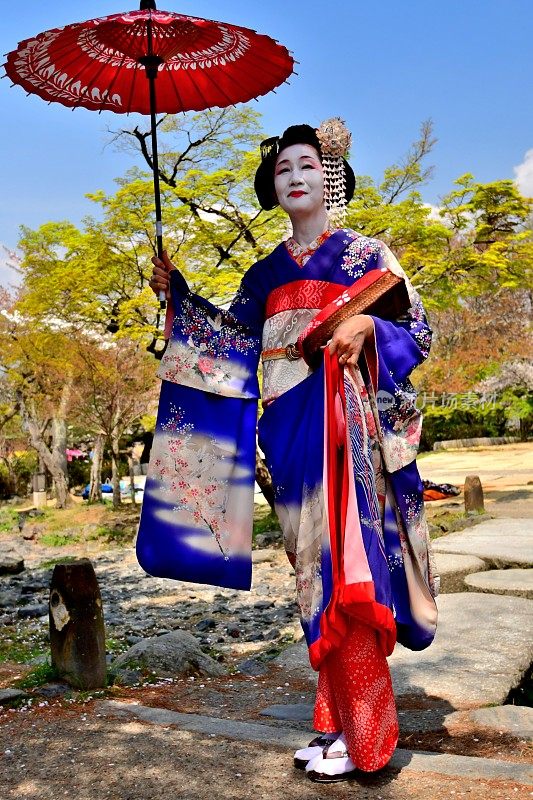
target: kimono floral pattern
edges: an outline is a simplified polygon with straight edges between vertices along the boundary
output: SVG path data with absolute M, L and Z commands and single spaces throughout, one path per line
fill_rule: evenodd
M 394 471 L 416 458 L 422 429 L 422 415 L 416 406 L 417 394 L 410 381 L 408 379 L 397 385 L 393 401 L 382 408 L 381 413 L 386 422 L 384 426 L 384 440 L 388 469 Z
M 350 243 L 344 252 L 340 266 L 342 270 L 348 274 L 354 281 L 362 276 L 367 270 L 369 260 L 383 254 L 384 245 L 378 240 L 352 233 L 354 232 L 347 231 L 350 236 Z
M 180 332 L 180 337 L 172 336 L 158 370 L 158 376 L 164 380 L 231 397 L 247 396 L 244 387 L 251 374 L 247 368 L 230 356 L 230 351 L 236 353 L 249 354 L 257 348 L 257 344 L 228 312 L 219 313 L 213 319 L 186 298 L 182 302 L 181 313 L 175 317 L 174 328 Z
M 152 476 L 159 480 L 161 492 L 173 502 L 173 512 L 187 516 L 187 523 L 193 527 L 207 528 L 225 559 L 229 557 L 224 545 L 228 534 L 224 521 L 228 499 L 228 481 L 220 478 L 221 467 L 227 455 L 215 440 L 194 433 L 193 426 L 185 421 L 185 412 L 179 407 L 171 406 L 170 410 L 171 414 L 167 422 L 162 425 L 159 434 L 154 441 L 154 453 L 150 463 Z
M 181 305 L 181 313 L 175 317 L 174 328 L 179 328 L 180 334 L 188 337 L 187 344 L 213 358 L 218 357 L 227 357 L 231 350 L 246 354 L 251 352 L 254 348 L 254 343 L 249 334 L 230 312 L 219 311 L 213 319 L 188 299 L 184 298 Z
M 276 502 L 276 509 L 284 534 L 284 543 L 287 554 L 295 572 L 298 603 L 303 621 L 310 621 L 315 614 L 320 613 L 322 598 L 322 538 L 325 532 L 324 504 L 321 486 L 310 490 L 305 488 L 301 506 Z

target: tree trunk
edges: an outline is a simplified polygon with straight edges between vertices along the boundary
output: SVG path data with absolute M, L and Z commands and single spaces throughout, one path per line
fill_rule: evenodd
M 67 447 L 67 424 L 66 420 L 72 391 L 73 381 L 72 377 L 67 377 L 62 387 L 60 402 L 55 414 L 52 419 L 52 445 L 51 450 L 55 463 L 61 468 L 68 484 L 68 463 L 66 451 Z
M 23 427 L 29 434 L 32 445 L 37 452 L 40 458 L 51 475 L 55 485 L 57 500 L 57 507 L 64 508 L 70 503 L 70 497 L 67 480 L 64 472 L 62 468 L 62 462 L 58 463 L 54 455 L 53 451 L 48 448 L 44 439 L 39 422 L 32 408 L 31 402 L 27 403 L 20 390 L 17 394 L 19 402 L 20 413 Z
M 255 478 L 265 498 L 273 511 L 274 511 L 274 491 L 270 474 L 263 460 L 260 455 L 259 451 L 256 447 L 256 471 Z
M 119 462 L 119 437 L 112 435 L 111 438 L 111 448 L 112 470 L 113 501 L 113 508 L 119 508 L 121 503 L 120 485 L 119 470 L 118 466 Z
M 102 478 L 102 468 L 104 444 L 104 435 L 100 433 L 95 436 L 93 451 L 93 456 L 91 466 L 89 498 L 89 502 L 100 502 L 102 499 L 102 492 L 101 488 Z
M 68 478 L 67 464 L 68 464 L 66 451 L 67 447 L 67 426 L 65 418 L 53 416 L 51 425 L 52 434 L 51 452 L 55 462 L 62 470 L 67 480 Z
M 131 501 L 132 505 L 136 505 L 135 492 L 134 470 L 133 465 L 133 456 L 131 453 L 128 457 L 129 477 L 130 483 L 130 487 Z

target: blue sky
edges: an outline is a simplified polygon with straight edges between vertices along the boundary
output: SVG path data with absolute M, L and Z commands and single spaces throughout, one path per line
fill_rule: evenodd
M 436 204 L 455 178 L 469 170 L 481 181 L 515 177 L 517 167 L 523 190 L 533 194 L 533 54 L 532 41 L 533 3 L 529 0 L 451 0 L 429 3 L 425 0 L 365 0 L 275 0 L 256 2 L 241 0 L 158 0 L 161 9 L 237 23 L 268 34 L 288 46 L 299 63 L 291 82 L 253 104 L 263 113 L 264 128 L 270 136 L 297 122 L 316 124 L 328 116 L 341 115 L 353 133 L 352 163 L 355 171 L 379 178 L 384 167 L 400 157 L 414 140 L 421 122 L 431 116 L 439 141 L 432 158 L 436 175 L 423 191 L 425 201 Z M 95 209 L 83 194 L 100 188 L 113 191 L 113 178 L 120 175 L 133 163 L 133 156 L 119 153 L 110 146 L 107 129 L 128 120 L 106 112 L 101 115 L 81 109 L 73 111 L 29 95 L 5 79 L 0 81 L 0 140 L 2 191 L 0 195 L 0 242 L 11 248 L 16 247 L 19 224 L 35 227 L 51 219 L 69 219 L 76 223 Z M 3 22 L 0 34 L 1 54 L 14 49 L 19 41 L 45 29 L 138 7 L 121 0 L 58 0 L 51 4 L 36 0 L 8 4 L 3 0 Z M 6 274 L 0 253 L 0 284 Z

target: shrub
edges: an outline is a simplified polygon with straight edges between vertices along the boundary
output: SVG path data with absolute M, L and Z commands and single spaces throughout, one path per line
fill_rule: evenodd
M 505 410 L 501 405 L 492 404 L 487 407 L 480 405 L 475 407 L 463 408 L 459 407 L 455 408 L 436 406 L 427 406 L 423 412 L 423 422 L 420 451 L 432 450 L 433 444 L 437 441 L 483 437 L 498 437 L 506 434 L 506 415 Z

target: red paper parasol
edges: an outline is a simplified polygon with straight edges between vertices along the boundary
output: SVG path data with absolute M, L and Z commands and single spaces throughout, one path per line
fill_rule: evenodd
M 157 10 L 153 0 L 141 0 L 140 10 L 98 18 L 47 31 L 20 43 L 17 49 L 9 53 L 4 67 L 7 75 L 14 83 L 50 102 L 59 102 L 66 106 L 119 113 L 137 112 L 151 115 L 152 148 L 158 256 L 162 251 L 162 235 L 155 113 L 172 113 L 233 105 L 265 94 L 285 81 L 293 72 L 294 62 L 287 49 L 269 37 L 243 27 Z

